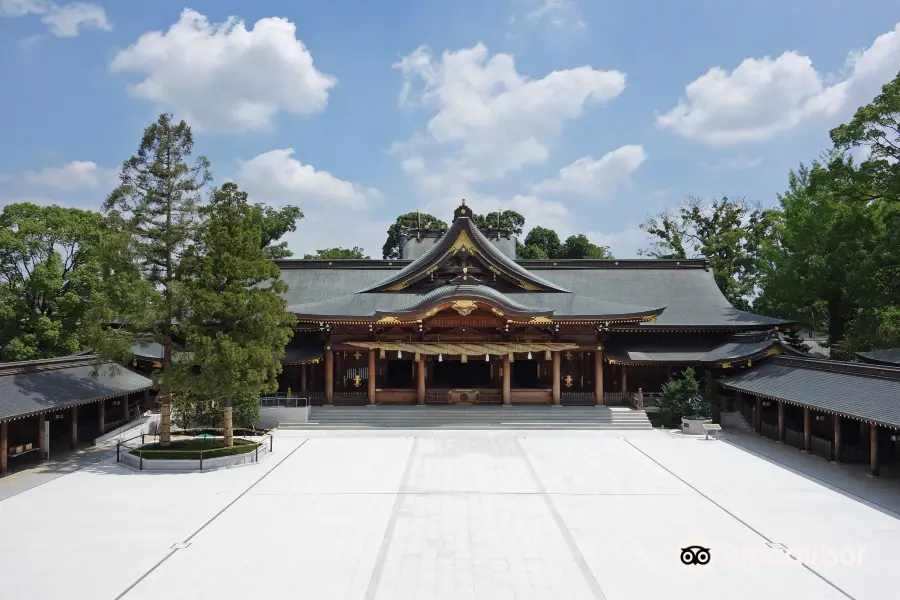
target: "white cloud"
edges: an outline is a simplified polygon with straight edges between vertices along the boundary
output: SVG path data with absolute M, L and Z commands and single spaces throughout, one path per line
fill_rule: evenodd
M 381 193 L 376 189 L 342 180 L 330 173 L 302 163 L 294 157 L 294 149 L 275 149 L 256 156 L 240 164 L 234 178 L 248 193 L 252 201 L 263 202 L 273 206 L 296 205 L 304 212 L 305 218 L 299 222 L 297 231 L 284 237 L 297 257 L 316 250 L 338 246 L 361 246 L 374 258 L 379 258 L 390 222 L 375 219 L 366 211 L 381 200 Z
M 144 80 L 128 89 L 136 97 L 151 101 L 163 109 L 173 111 L 200 131 L 241 132 L 269 128 L 279 110 L 305 116 L 322 111 L 327 105 L 329 91 L 338 80 L 315 69 L 311 55 L 303 43 L 296 39 L 296 26 L 285 18 L 262 18 L 249 31 L 241 21 L 231 17 L 223 23 L 211 24 L 205 16 L 187 8 L 167 32 L 153 31 L 145 33 L 131 46 L 117 53 L 111 64 L 112 71 L 134 71 L 143 74 Z
M 641 145 L 626 145 L 610 152 L 598 159 L 588 156 L 580 158 L 561 169 L 557 177 L 543 181 L 532 187 L 535 194 L 561 194 L 576 195 L 591 198 L 599 198 L 611 193 L 643 164 L 646 159 L 646 153 Z
M 606 246 L 610 248 L 610 253 L 617 258 L 633 258 L 638 256 L 638 250 L 645 248 L 649 245 L 649 239 L 646 233 L 638 227 L 630 227 L 619 231 L 610 233 L 592 232 L 585 233 L 590 241 L 600 246 Z
M 577 0 L 529 0 L 528 4 L 532 7 L 525 15 L 526 21 L 539 22 L 546 22 L 558 29 L 582 29 L 586 26 L 581 16 Z
M 588 66 L 554 71 L 537 80 L 518 73 L 512 55 L 502 53 L 490 56 L 486 47 L 480 43 L 471 48 L 446 52 L 436 58 L 427 47 L 422 46 L 394 66 L 403 72 L 404 83 L 400 98 L 401 105 L 434 112 L 425 130 L 407 142 L 395 144 L 392 150 L 401 159 L 401 168 L 414 182 L 426 200 L 450 210 L 461 197 L 472 197 L 474 183 L 499 180 L 530 165 L 542 164 L 549 158 L 552 144 L 561 134 L 565 123 L 579 118 L 590 104 L 602 104 L 616 97 L 625 89 L 626 75 L 618 71 L 601 71 Z
M 98 4 L 79 2 L 59 5 L 53 2 L 42 0 L 0 0 L 0 16 L 7 17 L 22 17 L 32 14 L 41 16 L 41 21 L 50 27 L 51 32 L 58 37 L 74 37 L 78 36 L 82 28 L 93 28 L 108 31 L 112 30 L 112 24 L 108 21 L 104 8 Z
M 107 187 L 111 189 L 116 185 L 118 171 L 114 169 L 104 168 L 91 161 L 73 161 L 61 167 L 47 168 L 37 172 L 31 171 L 24 173 L 25 181 L 66 190 Z
M 327 171 L 317 170 L 312 165 L 305 165 L 293 157 L 295 150 L 289 148 L 272 150 L 254 157 L 240 164 L 236 177 L 251 195 L 271 204 L 282 204 L 290 202 L 298 202 L 307 206 L 324 204 L 337 206 L 341 208 L 360 209 L 370 206 L 372 202 L 380 199 L 381 193 L 377 190 L 339 179 Z
M 11 181 L 14 178 L 11 174 L 0 172 L 0 183 Z
M 673 109 L 657 117 L 657 125 L 689 138 L 714 146 L 723 146 L 742 142 L 763 141 L 795 126 L 806 119 L 819 116 L 833 117 L 852 104 L 869 101 L 885 82 L 893 78 L 900 69 L 900 22 L 893 30 L 878 37 L 867 50 L 850 53 L 842 73 L 834 76 L 825 76 L 815 69 L 810 58 L 795 51 L 786 52 L 776 58 L 746 59 L 731 72 L 716 66 L 686 86 L 685 95 Z

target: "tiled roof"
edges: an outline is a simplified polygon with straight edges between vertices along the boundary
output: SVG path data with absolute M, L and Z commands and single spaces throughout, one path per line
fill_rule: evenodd
M 722 379 L 720 383 L 725 387 L 849 417 L 900 429 L 900 368 L 879 367 L 834 361 L 793 357 L 775 357 L 733 376 Z
M 0 364 L 0 420 L 8 420 L 28 416 L 146 389 L 152 387 L 152 380 L 124 367 L 107 363 L 95 367 L 93 356 L 77 356 L 56 359 Z
M 900 348 L 892 348 L 888 349 L 878 350 L 867 352 L 860 352 L 856 353 L 859 358 L 868 363 L 892 366 L 900 366 Z

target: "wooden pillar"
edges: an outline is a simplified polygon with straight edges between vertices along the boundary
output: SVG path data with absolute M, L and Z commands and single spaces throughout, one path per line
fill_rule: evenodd
M 560 382 L 560 351 L 552 351 L 552 401 L 554 405 L 558 405 L 561 403 Z
M 325 351 L 324 361 L 325 373 L 325 392 L 326 402 L 329 404 L 333 404 L 334 363 L 332 350 L 328 347 Z
M 784 421 L 785 403 L 782 401 L 778 401 L 778 416 L 777 437 L 778 441 L 783 443 L 784 441 L 785 425 Z
M 8 448 L 9 444 L 8 435 L 8 422 L 6 421 L 0 423 L 0 476 L 6 475 L 8 470 Z
M 594 392 L 596 405 L 604 405 L 603 390 L 603 353 L 601 349 L 599 349 L 594 353 L 595 359 L 594 363 L 595 371 L 595 382 L 594 380 L 595 387 Z
M 376 404 L 376 349 L 370 349 L 368 357 L 368 400 L 369 404 Z
M 307 380 L 307 371 L 308 367 L 306 363 L 302 363 L 300 366 L 300 391 L 301 395 L 305 395 L 308 387 Z
M 761 397 L 757 396 L 755 400 L 754 428 L 757 433 L 761 433 L 762 415 L 762 401 Z
M 832 460 L 835 462 L 840 462 L 841 458 L 841 446 L 842 442 L 841 437 L 841 415 L 833 415 L 834 426 L 833 443 L 833 456 Z
M 627 370 L 625 364 L 620 365 L 621 371 L 621 392 L 623 393 L 627 392 Z
M 104 434 L 106 429 L 105 426 L 106 400 L 100 400 L 98 404 L 99 422 L 100 435 Z
M 804 450 L 808 452 L 811 450 L 811 416 L 809 407 L 804 407 L 803 418 L 803 440 Z
M 425 355 L 421 353 L 416 367 L 417 387 L 417 403 L 421 405 L 425 405 L 425 372 L 426 368 Z
M 511 379 L 509 354 L 505 354 L 503 358 L 502 369 L 502 401 L 504 405 L 511 405 Z
M 870 455 L 870 472 L 872 476 L 879 476 L 878 449 L 878 426 L 875 424 L 869 424 L 869 435 L 870 447 L 869 451 Z
M 78 406 L 73 406 L 71 410 L 71 445 L 72 449 L 77 448 L 78 442 Z M 127 408 L 127 401 L 126 406 Z
M 45 437 L 44 433 L 45 427 L 46 417 L 43 413 L 38 418 L 38 437 L 39 435 L 38 445 L 40 456 L 40 460 L 42 461 L 46 460 L 46 456 L 47 450 L 45 442 Z
M 150 388 L 144 390 L 143 407 L 140 407 L 144 410 L 139 410 L 139 417 L 145 410 L 149 410 L 150 406 Z

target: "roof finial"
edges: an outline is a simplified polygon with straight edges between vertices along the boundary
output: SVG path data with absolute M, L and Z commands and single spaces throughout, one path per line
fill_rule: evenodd
M 417 228 L 420 229 L 421 229 L 421 224 L 420 213 L 419 208 L 416 209 L 417 221 Z
M 461 205 L 464 206 L 466 205 L 466 201 L 464 197 L 461 201 Z

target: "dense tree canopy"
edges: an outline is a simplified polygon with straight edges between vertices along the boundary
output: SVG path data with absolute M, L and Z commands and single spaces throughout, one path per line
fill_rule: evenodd
M 10 361 L 53 357 L 78 352 L 84 348 L 83 319 L 89 307 L 90 298 L 98 289 L 102 272 L 101 255 L 103 241 L 111 232 L 100 214 L 84 210 L 20 203 L 5 206 L 0 214 L 0 359 Z
M 505 229 L 510 231 L 513 236 L 521 236 L 525 222 L 524 216 L 517 212 L 512 210 L 504 210 L 499 212 L 490 212 L 484 215 L 474 214 L 473 219 L 476 225 L 481 229 Z
M 387 232 L 387 238 L 382 250 L 384 259 L 399 259 L 401 256 L 401 236 L 411 229 L 422 228 L 426 229 L 447 230 L 448 224 L 434 216 L 426 213 L 422 213 L 418 211 L 414 211 L 398 216 L 394 224 L 390 226 Z
M 705 257 L 709 260 L 716 282 L 728 300 L 739 308 L 748 309 L 759 285 L 760 269 L 764 240 L 770 235 L 779 217 L 774 211 L 751 205 L 742 199 L 724 197 L 719 200 L 707 200 L 690 196 L 673 212 L 663 212 L 640 226 L 653 238 L 652 247 L 638 252 L 649 257 L 675 259 Z
M 370 257 L 364 253 L 364 250 L 360 247 L 346 248 L 336 247 L 334 248 L 317 250 L 315 254 L 308 254 L 304 255 L 304 259 L 369 259 Z

